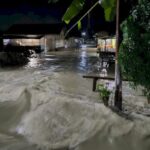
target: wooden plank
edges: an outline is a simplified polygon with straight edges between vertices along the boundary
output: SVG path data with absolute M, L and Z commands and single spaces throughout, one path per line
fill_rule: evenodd
M 97 81 L 98 79 L 107 80 L 111 80 L 112 81 L 116 79 L 112 76 L 106 76 L 92 75 L 83 75 L 83 78 L 88 78 L 93 79 L 93 85 L 92 90 L 95 91 L 96 91 L 96 87 Z M 124 79 L 122 80 L 124 81 L 128 81 L 130 80 Z
M 93 78 L 93 89 L 91 90 L 96 91 L 96 87 L 98 78 Z
M 93 79 L 94 78 L 106 80 L 114 80 L 115 79 L 114 76 L 106 76 L 92 75 L 83 75 L 83 78 L 89 78 Z M 129 81 L 129 80 L 124 78 L 123 81 Z
M 99 79 L 110 80 L 114 80 L 114 77 L 106 76 L 104 77 L 96 75 L 83 75 L 83 78 L 89 78 L 94 79 L 94 78 L 98 80 Z
M 114 80 L 114 77 L 107 77 L 109 76 L 104 77 L 96 75 L 83 75 L 83 78 L 88 78 L 93 79 L 93 86 L 92 90 L 95 91 L 96 91 L 96 87 L 97 81 L 98 79 L 109 80 Z

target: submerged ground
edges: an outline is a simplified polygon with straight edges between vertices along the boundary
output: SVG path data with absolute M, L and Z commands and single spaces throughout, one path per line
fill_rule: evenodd
M 118 115 L 103 105 L 100 101 L 97 93 L 92 93 L 92 80 L 83 78 L 81 75 L 92 72 L 97 72 L 100 68 L 97 66 L 98 56 L 95 51 L 91 49 L 92 50 L 84 50 L 52 52 L 46 54 L 42 54 L 37 58 L 32 58 L 26 66 L 18 68 L 14 68 L 0 69 L 0 138 L 0 150 L 44 150 L 59 149 L 90 150 L 99 150 L 103 149 L 110 150 L 150 150 L 150 118 L 146 115 L 150 115 L 150 109 L 145 98 L 140 94 L 142 93 L 132 90 L 128 85 L 128 83 L 124 83 L 123 89 L 124 103 L 124 111 L 127 111 L 128 117 L 123 117 Z M 107 70 L 109 74 L 113 74 L 113 65 Z M 147 113 L 145 115 L 141 114 L 141 112 Z

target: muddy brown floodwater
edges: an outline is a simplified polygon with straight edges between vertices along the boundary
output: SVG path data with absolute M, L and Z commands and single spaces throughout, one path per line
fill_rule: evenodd
M 92 80 L 83 78 L 82 75 L 87 73 L 99 71 L 98 58 L 96 51 L 91 49 L 92 50 L 64 51 L 60 51 L 42 54 L 37 58 L 32 58 L 26 66 L 18 68 L 14 68 L 0 69 L 0 146 L 0 150 L 55 150 L 53 149 L 87 150 L 150 150 L 150 118 L 134 112 L 130 113 L 130 119 L 126 119 L 116 114 L 104 106 L 100 101 L 97 93 L 92 92 Z M 126 86 L 125 91 L 126 95 L 128 95 L 128 101 L 132 101 L 133 90 Z M 140 98 L 134 94 L 133 96 L 134 100 L 138 99 L 138 105 L 146 105 L 143 96 L 142 98 L 143 102 L 139 101 Z M 113 74 L 113 65 L 108 68 L 107 73 Z

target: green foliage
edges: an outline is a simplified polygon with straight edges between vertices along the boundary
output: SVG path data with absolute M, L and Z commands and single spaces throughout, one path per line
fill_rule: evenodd
M 102 0 L 102 3 L 101 4 L 104 9 L 104 12 L 106 21 L 113 21 L 116 13 L 116 0 Z
M 108 98 L 110 96 L 111 92 L 107 87 L 108 86 L 104 86 L 103 84 L 97 84 L 97 89 L 96 87 L 97 91 L 99 91 L 100 98 L 105 99 L 103 98 Z
M 121 26 L 123 34 L 123 40 L 120 47 L 119 58 L 119 63 L 120 61 L 122 71 L 124 76 L 130 80 L 133 81 L 133 85 L 136 87 L 138 85 L 142 85 L 145 89 L 145 95 L 150 98 L 150 1 L 148 0 L 140 0 L 139 4 L 133 9 L 129 17 L 123 22 Z
M 150 90 L 148 89 L 144 89 L 143 92 L 143 94 L 147 96 L 148 101 L 150 104 Z
M 69 24 L 72 19 L 79 14 L 79 13 L 82 9 L 86 1 L 87 0 L 73 0 L 71 4 L 68 8 L 64 15 L 63 16 L 62 20 L 67 24 Z M 116 0 L 102 0 L 101 4 L 104 9 L 105 17 L 106 21 L 113 21 L 116 13 Z
M 109 97 L 111 93 L 111 91 L 107 88 L 108 87 L 103 84 L 97 84 L 97 88 L 96 88 L 99 93 L 99 95 L 103 102 L 105 106 L 108 106 Z
M 81 21 L 79 19 L 78 24 L 78 29 L 79 31 L 82 27 Z
M 77 16 L 82 9 L 85 2 L 85 0 L 73 0 L 71 4 L 63 16 L 62 20 L 67 24 L 69 24 L 70 21 L 76 16 Z

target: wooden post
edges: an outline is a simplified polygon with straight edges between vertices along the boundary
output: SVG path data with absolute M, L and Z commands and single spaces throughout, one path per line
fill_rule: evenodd
M 93 78 L 93 91 L 96 91 L 96 86 L 98 78 Z
M 116 52 L 115 67 L 115 93 L 114 104 L 117 109 L 122 110 L 122 83 L 121 72 L 120 67 L 118 63 L 118 59 L 119 47 L 120 42 L 119 37 L 120 37 L 119 30 L 120 23 L 119 22 L 119 10 L 120 0 L 117 0 L 116 15 Z

